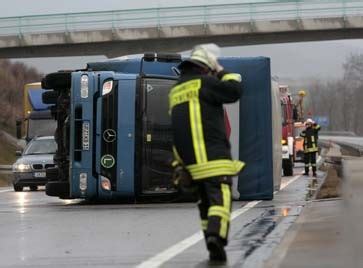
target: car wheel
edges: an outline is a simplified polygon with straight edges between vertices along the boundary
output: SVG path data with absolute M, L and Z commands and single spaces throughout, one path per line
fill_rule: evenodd
M 58 99 L 58 92 L 51 90 L 53 91 L 46 91 L 42 93 L 42 100 L 44 104 L 56 104 Z
M 58 71 L 60 72 L 51 73 L 47 75 L 42 79 L 42 83 L 41 84 L 43 89 L 52 89 L 56 91 L 67 89 L 71 88 L 71 71 Z
M 31 186 L 29 187 L 31 191 L 37 191 L 38 189 L 38 187 L 36 186 Z
M 16 185 L 12 185 L 14 186 L 14 191 L 19 192 L 23 191 L 23 186 Z

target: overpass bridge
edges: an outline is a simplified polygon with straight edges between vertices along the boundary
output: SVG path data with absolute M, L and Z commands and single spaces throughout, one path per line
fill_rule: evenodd
M 359 0 L 330 0 L 314 1 L 310 0 L 290 1 L 278 1 L 266 0 L 266 2 L 181 7 L 107 11 L 87 13 L 74 13 L 0 18 L 0 58 L 16 58 L 62 56 L 103 55 L 111 57 L 148 51 L 180 51 L 188 49 L 197 43 L 214 42 L 222 46 L 234 46 L 258 44 L 309 41 L 363 38 L 363 2 Z

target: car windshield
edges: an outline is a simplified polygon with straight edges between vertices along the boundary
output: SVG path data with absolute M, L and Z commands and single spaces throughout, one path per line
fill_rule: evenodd
M 45 154 L 55 154 L 57 147 L 56 143 L 54 139 L 45 139 L 43 140 L 34 140 L 29 143 L 24 152 L 24 155 L 28 155 Z
M 36 119 L 30 119 L 28 123 L 28 138 L 31 139 L 36 136 L 50 136 L 54 135 L 56 127 L 57 127 L 57 121 L 56 121 L 52 119 L 40 119 L 34 120 Z

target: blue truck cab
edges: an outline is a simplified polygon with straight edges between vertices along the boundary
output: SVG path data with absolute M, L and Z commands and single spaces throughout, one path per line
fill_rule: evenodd
M 54 117 L 58 123 L 55 138 L 59 149 L 54 158 L 57 167 L 47 168 L 47 177 L 46 194 L 63 198 L 81 198 L 91 200 L 113 200 L 118 199 L 139 200 L 143 198 L 160 198 L 175 199 L 179 195 L 172 182 L 172 133 L 170 117 L 168 111 L 168 94 L 178 77 L 177 65 L 182 61 L 179 54 L 165 54 L 147 53 L 141 58 L 93 63 L 89 63 L 84 70 L 62 71 L 46 75 L 42 82 L 42 87 L 56 92 L 58 97 L 53 104 Z M 274 156 L 272 128 L 271 97 L 270 63 L 268 58 L 245 59 L 241 58 L 227 58 L 220 61 L 230 71 L 241 73 L 244 80 L 244 95 L 238 105 L 239 109 L 236 118 L 232 119 L 232 128 L 236 129 L 236 141 L 231 142 L 237 153 L 236 157 L 247 163 L 246 171 L 236 178 L 237 199 L 272 199 L 273 191 L 277 187 L 273 161 Z

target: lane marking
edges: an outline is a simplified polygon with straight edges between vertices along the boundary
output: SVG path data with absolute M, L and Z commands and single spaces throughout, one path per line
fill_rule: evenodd
M 0 190 L 0 193 L 3 193 L 12 191 L 12 189 L 8 189 L 4 190 Z
M 154 268 L 159 267 L 165 263 L 181 253 L 192 246 L 196 244 L 203 239 L 204 239 L 202 230 L 198 232 L 185 239 L 170 247 L 161 252 L 153 257 L 150 258 L 140 264 L 135 267 L 137 268 Z M 257 201 L 253 201 L 249 202 L 244 206 L 232 212 L 231 221 L 235 219 L 257 205 L 263 201 L 261 200 Z M 301 177 L 301 174 L 295 176 L 283 185 L 281 185 L 280 190 L 282 190 L 292 183 L 296 181 L 297 179 Z M 277 192 L 275 190 L 274 194 Z

